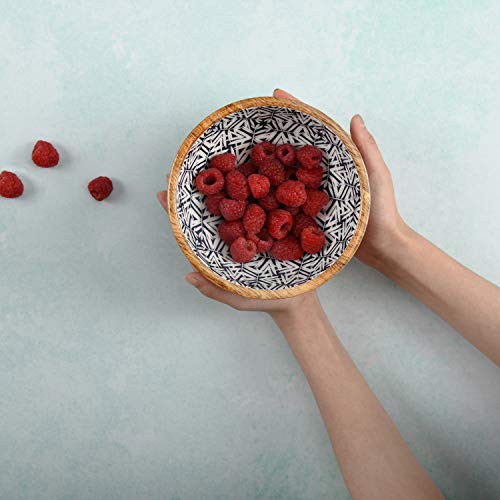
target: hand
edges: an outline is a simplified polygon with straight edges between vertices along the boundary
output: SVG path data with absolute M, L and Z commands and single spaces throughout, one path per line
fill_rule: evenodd
M 366 127 L 360 115 L 356 115 L 351 119 L 350 130 L 352 139 L 358 148 L 365 163 L 369 178 L 371 194 L 371 207 L 369 221 L 364 238 L 355 256 L 366 264 L 374 266 L 385 259 L 396 242 L 407 229 L 406 225 L 398 213 L 391 174 L 383 159 L 375 140 Z M 296 100 L 292 95 L 280 89 L 276 89 L 273 94 L 276 98 Z
M 246 298 L 222 289 L 214 284 L 197 272 L 192 272 L 185 277 L 186 281 L 198 289 L 204 295 L 209 298 L 228 305 L 237 310 L 244 311 L 260 311 L 268 313 L 275 319 L 279 317 L 287 316 L 307 310 L 310 315 L 311 308 L 319 306 L 319 300 L 315 291 L 309 292 L 296 297 L 284 299 L 271 299 L 267 300 Z M 164 210 L 168 212 L 168 200 L 167 191 L 162 191 L 157 194 L 158 199 Z

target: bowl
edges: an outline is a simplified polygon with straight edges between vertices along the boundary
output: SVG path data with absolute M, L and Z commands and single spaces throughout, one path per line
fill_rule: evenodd
M 246 297 L 268 299 L 291 297 L 316 288 L 338 273 L 354 255 L 364 235 L 369 214 L 370 200 L 368 177 L 361 155 L 347 133 L 333 120 L 318 110 L 301 102 L 267 97 L 256 97 L 232 103 L 214 112 L 193 129 L 179 149 L 171 171 L 168 190 L 169 216 L 175 238 L 188 260 L 202 275 L 222 288 Z M 280 261 L 267 254 L 259 254 L 250 263 L 238 264 L 231 259 L 228 246 L 220 239 L 217 228 L 221 218 L 210 214 L 205 205 L 204 196 L 197 191 L 194 185 L 195 176 L 206 167 L 211 157 L 224 152 L 230 152 L 236 155 L 238 165 L 248 160 L 253 145 L 266 140 L 275 144 L 290 143 L 297 147 L 310 143 L 323 151 L 322 167 L 326 173 L 321 187 L 332 198 L 316 219 L 326 236 L 326 244 L 319 254 L 305 254 L 302 259 L 294 261 Z

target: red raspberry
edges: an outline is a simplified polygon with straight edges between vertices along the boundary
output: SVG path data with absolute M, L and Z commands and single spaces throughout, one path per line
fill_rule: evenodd
M 302 182 L 303 182 L 306 187 L 315 188 L 320 187 L 322 181 L 323 175 L 323 169 L 320 167 L 309 169 L 302 168 L 297 169 L 296 173 L 297 179 Z
M 40 140 L 36 142 L 36 143 L 32 152 L 32 160 L 36 165 L 40 167 L 47 168 L 52 167 L 57 165 L 59 161 L 59 155 L 57 151 L 54 146 L 50 143 L 45 141 Z
M 300 259 L 303 255 L 303 251 L 301 246 L 298 240 L 294 236 L 290 235 L 280 241 L 276 241 L 273 245 L 271 252 L 274 257 L 279 260 L 296 260 Z
M 258 167 L 260 167 L 266 159 L 275 159 L 275 145 L 268 142 L 263 142 L 258 144 L 257 144 L 252 148 L 251 155 L 252 162 Z
M 284 210 L 280 209 L 276 209 L 271 211 L 268 215 L 267 222 L 267 228 L 270 235 L 274 238 L 278 240 L 285 238 L 290 231 L 292 227 L 293 223 L 293 219 L 292 215 L 288 212 Z
M 308 227 L 318 228 L 318 225 L 315 220 L 311 217 L 307 215 L 299 213 L 301 214 L 297 214 L 294 220 L 293 231 L 292 229 L 293 234 L 296 238 L 300 238 L 303 230 Z
M 252 174 L 258 173 L 257 172 L 257 167 L 250 161 L 247 162 L 239 166 L 237 170 L 247 177 L 248 177 Z
M 248 182 L 251 193 L 255 199 L 259 199 L 265 197 L 269 193 L 270 187 L 270 183 L 269 178 L 263 175 L 257 174 L 251 174 L 248 178 Z
M 266 195 L 266 196 L 258 200 L 258 202 L 266 211 L 270 211 L 278 208 L 280 204 L 279 203 L 277 199 L 276 200 L 275 192 L 271 191 Z
M 225 180 L 227 195 L 228 193 L 229 197 L 235 200 L 245 200 L 250 194 L 250 190 L 248 184 L 247 178 L 239 171 L 235 170 L 228 173 Z
M 103 176 L 101 176 L 96 178 L 89 182 L 88 186 L 88 190 L 92 197 L 96 199 L 97 201 L 101 201 L 105 199 L 110 195 L 113 190 L 113 184 L 110 178 Z
M 222 215 L 226 220 L 231 221 L 237 220 L 242 218 L 245 212 L 247 202 L 243 200 L 222 199 L 219 204 L 220 210 Z
M 295 167 L 286 167 L 285 170 L 285 180 L 297 180 L 297 174 L 296 176 L 297 170 Z
M 292 216 L 296 216 L 300 211 L 300 207 L 293 207 L 283 206 L 282 209 L 288 211 Z
M 220 237 L 226 244 L 230 246 L 236 239 L 240 237 L 245 236 L 245 232 L 243 224 L 239 219 L 234 221 L 223 221 L 219 224 L 218 228 L 218 232 Z
M 299 181 L 286 181 L 279 186 L 276 191 L 276 197 L 279 202 L 285 205 L 292 207 L 297 207 L 303 205 L 306 201 L 307 198 L 306 189 L 303 183 Z
M 209 194 L 206 198 L 206 205 L 209 212 L 214 215 L 219 216 L 221 215 L 220 206 L 219 207 L 221 199 L 226 199 L 226 195 L 224 192 L 221 192 L 210 195 Z
M 306 252 L 312 254 L 320 252 L 324 245 L 326 240 L 325 234 L 318 228 L 310 226 L 303 229 L 300 238 L 302 249 Z
M 303 168 L 309 169 L 316 168 L 320 166 L 322 157 L 322 152 L 317 148 L 311 145 L 307 145 L 297 150 L 297 159 Z
M 236 159 L 235 155 L 228 153 L 219 154 L 214 156 L 210 161 L 210 168 L 215 168 L 219 170 L 224 174 L 226 174 L 231 171 L 235 169 Z
M 259 174 L 264 175 L 269 178 L 271 186 L 276 186 L 284 182 L 285 178 L 285 172 L 283 167 L 278 160 L 272 158 L 264 160 L 259 169 Z
M 251 204 L 247 206 L 245 213 L 243 217 L 243 223 L 245 230 L 249 233 L 257 233 L 264 227 L 266 220 L 266 214 L 262 207 L 256 204 Z
M 247 239 L 249 239 L 255 243 L 257 248 L 257 253 L 261 253 L 269 251 L 273 247 L 274 240 L 268 233 L 267 229 L 263 228 L 258 234 L 247 233 Z
M 306 190 L 307 194 L 307 199 L 302 207 L 302 211 L 307 215 L 314 217 L 318 214 L 321 210 L 329 201 L 329 197 L 324 191 L 307 188 Z
M 214 194 L 220 191 L 224 188 L 224 177 L 220 170 L 213 168 L 208 168 L 208 169 L 201 171 L 197 176 L 195 180 L 195 184 L 199 192 L 207 195 Z
M 256 244 L 253 241 L 245 239 L 244 237 L 239 237 L 230 245 L 230 252 L 232 257 L 235 262 L 241 263 L 245 263 L 251 261 L 255 256 L 257 252 Z
M 293 146 L 289 144 L 282 144 L 277 146 L 275 156 L 284 166 L 289 167 L 294 165 L 296 161 L 296 154 L 295 150 Z
M 0 174 L 0 196 L 7 198 L 16 198 L 22 195 L 24 190 L 24 186 L 22 182 L 17 175 L 11 172 L 7 171 L 2 171 Z

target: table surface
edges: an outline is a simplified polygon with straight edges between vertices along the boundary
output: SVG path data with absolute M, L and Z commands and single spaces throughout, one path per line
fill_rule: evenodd
M 349 498 L 308 385 L 277 328 L 263 315 L 236 312 L 205 299 L 182 280 L 189 267 L 170 232 L 167 218 L 155 200 L 179 145 L 193 126 L 216 108 L 238 99 L 270 93 L 276 85 L 286 88 L 348 127 L 349 117 L 359 111 L 376 137 L 393 174 L 400 210 L 409 223 L 453 256 L 493 282 L 500 283 L 499 145 L 499 3 L 494 1 L 397 3 L 389 2 L 279 2 L 51 1 L 3 0 L 0 22 L 0 167 L 20 173 L 27 190 L 20 200 L 0 199 L 0 497 L 8 499 L 299 498 Z M 343 342 L 417 456 L 449 499 L 500 498 L 500 371 L 439 318 L 378 273 L 355 261 L 320 290 L 321 300 Z M 31 146 L 39 137 L 54 141 L 61 153 L 60 166 L 39 170 L 30 163 Z M 97 175 L 110 175 L 117 187 L 107 202 L 97 203 L 86 192 L 86 183 Z

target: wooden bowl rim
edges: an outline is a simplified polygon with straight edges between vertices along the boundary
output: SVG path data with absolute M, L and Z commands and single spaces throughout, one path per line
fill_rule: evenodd
M 334 120 L 315 108 L 299 101 L 269 97 L 255 97 L 238 101 L 227 105 L 215 111 L 203 120 L 194 128 L 181 145 L 175 158 L 170 175 L 168 189 L 168 213 L 174 235 L 181 249 L 193 267 L 209 280 L 225 290 L 238 294 L 245 297 L 263 299 L 276 299 L 292 297 L 317 288 L 337 274 L 353 257 L 364 235 L 368 221 L 370 206 L 370 192 L 368 176 L 361 154 L 349 136 Z M 307 282 L 293 287 L 276 290 L 260 290 L 234 284 L 214 272 L 197 257 L 182 231 L 179 222 L 176 204 L 176 192 L 180 170 L 187 154 L 197 139 L 212 125 L 226 116 L 243 109 L 263 106 L 273 106 L 293 109 L 312 116 L 330 129 L 340 138 L 347 148 L 355 164 L 360 181 L 361 197 L 361 206 L 360 217 L 354 234 L 344 252 L 330 267 L 314 278 Z

